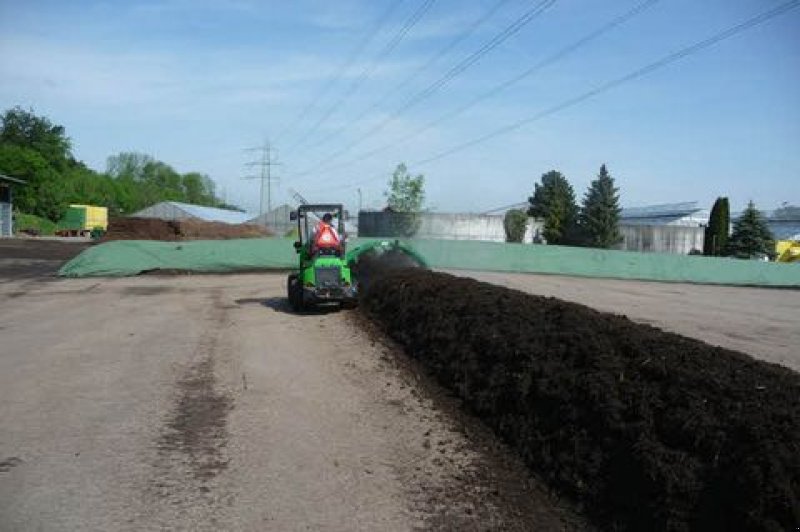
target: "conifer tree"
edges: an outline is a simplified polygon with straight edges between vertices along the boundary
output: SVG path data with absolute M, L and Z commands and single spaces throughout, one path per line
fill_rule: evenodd
M 727 246 L 730 224 L 729 205 L 727 197 L 718 197 L 711 210 L 709 221 L 704 233 L 704 245 L 703 254 L 709 256 L 718 256 L 724 254 Z
M 727 244 L 727 254 L 739 258 L 751 258 L 759 254 L 774 256 L 774 239 L 761 214 L 751 200 L 740 219 L 735 222 L 731 236 Z
M 609 248 L 619 243 L 622 239 L 619 229 L 619 218 L 621 210 L 619 206 L 619 191 L 614 185 L 614 180 L 608 172 L 605 164 L 602 164 L 597 178 L 592 181 L 584 197 L 580 217 L 581 232 L 585 235 L 588 245 L 592 247 Z

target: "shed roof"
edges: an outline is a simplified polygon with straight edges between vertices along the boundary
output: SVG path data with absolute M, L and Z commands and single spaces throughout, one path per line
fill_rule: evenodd
M 0 174 L 0 182 L 5 181 L 5 182 L 9 182 L 17 184 L 27 184 L 27 182 L 23 180 L 4 175 L 5 174 Z
M 701 211 L 703 209 L 698 207 L 696 201 L 691 202 L 686 202 L 667 204 L 660 204 L 641 207 L 623 208 L 620 214 L 620 218 L 624 219 L 637 218 L 680 217 L 685 216 Z

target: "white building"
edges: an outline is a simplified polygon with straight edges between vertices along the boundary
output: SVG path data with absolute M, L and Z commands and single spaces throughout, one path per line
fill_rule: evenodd
M 697 206 L 697 202 L 681 202 L 683 203 L 661 204 L 641 207 L 623 208 L 620 215 L 620 225 L 662 225 L 692 227 L 700 227 L 708 224 L 710 211 Z
M 158 203 L 129 215 L 133 217 L 154 218 L 166 220 L 174 220 L 195 219 L 212 222 L 221 222 L 231 224 L 237 224 L 246 223 L 251 219 L 249 215 L 243 212 L 184 203 L 169 201 Z

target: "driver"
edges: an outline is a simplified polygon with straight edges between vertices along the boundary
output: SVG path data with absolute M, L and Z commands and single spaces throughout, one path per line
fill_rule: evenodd
M 341 239 L 337 231 L 333 226 L 332 222 L 333 216 L 329 213 L 325 213 L 316 228 L 313 230 L 311 239 L 312 245 L 312 251 L 326 249 L 341 250 Z

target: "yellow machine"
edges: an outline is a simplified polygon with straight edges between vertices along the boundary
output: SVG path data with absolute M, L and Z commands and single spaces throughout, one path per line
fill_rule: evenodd
M 776 253 L 777 255 L 776 262 L 800 262 L 800 241 L 796 240 L 781 240 L 776 242 Z

